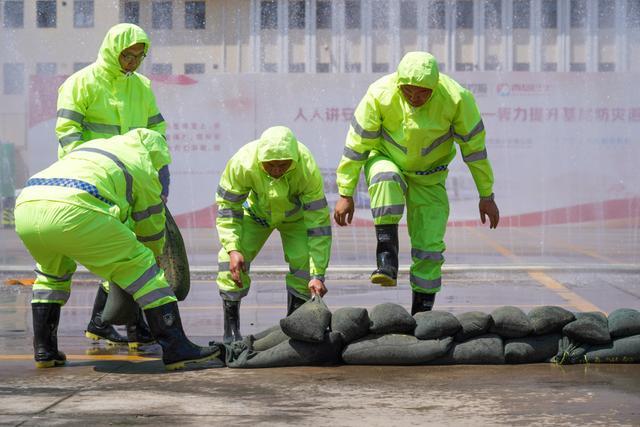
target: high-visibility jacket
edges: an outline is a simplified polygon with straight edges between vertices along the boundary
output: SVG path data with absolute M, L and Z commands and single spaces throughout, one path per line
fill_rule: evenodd
M 134 24 L 117 24 L 109 30 L 103 41 L 96 61 L 72 75 L 60 86 L 57 107 L 56 134 L 59 142 L 58 157 L 61 158 L 83 142 L 99 138 L 107 138 L 125 133 L 134 128 L 148 128 L 165 135 L 166 124 L 157 106 L 149 79 L 135 72 L 128 74 L 122 73 L 118 58 L 122 51 L 138 43 L 145 43 L 145 56 L 150 46 L 150 41 L 144 30 Z
M 428 185 L 444 182 L 448 174 L 447 166 L 455 156 L 454 140 L 460 147 L 463 158 L 471 172 L 480 196 L 489 196 L 493 191 L 493 172 L 486 153 L 484 125 L 472 93 L 446 75 L 439 73 L 437 62 L 431 54 L 424 52 L 410 52 L 401 60 L 396 73 L 384 76 L 371 85 L 357 107 L 347 137 L 343 155 L 337 169 L 337 182 L 339 193 L 345 196 L 352 196 L 356 188 L 361 168 L 371 154 L 380 153 L 392 160 L 405 174 L 425 177 L 421 181 Z M 419 107 L 412 107 L 405 99 L 400 89 L 400 85 L 411 85 L 432 89 L 432 95 L 425 104 Z
M 303 219 L 307 232 L 306 236 L 300 236 L 308 239 L 310 272 L 311 276 L 324 276 L 329 260 L 331 245 L 331 226 L 327 202 L 324 192 L 322 175 L 309 149 L 297 140 L 291 131 L 285 127 L 279 126 L 267 129 L 258 140 L 246 144 L 229 160 L 221 177 L 217 191 L 216 200 L 218 208 L 217 229 L 222 246 L 228 252 L 235 250 L 243 252 L 241 245 L 242 229 L 242 219 L 245 213 L 264 226 L 274 228 L 283 222 L 292 222 Z M 262 162 L 290 159 L 293 161 L 287 172 L 279 178 L 273 178 L 263 169 Z
M 162 253 L 164 242 L 165 218 L 164 205 L 160 196 L 162 187 L 158 177 L 158 170 L 172 161 L 165 140 L 159 133 L 146 129 L 137 129 L 121 136 L 116 136 L 109 139 L 98 139 L 87 142 L 70 152 L 63 158 L 30 178 L 16 201 L 17 206 L 24 203 L 46 200 L 67 203 L 116 217 L 134 231 L 139 241 L 152 250 L 156 256 Z M 110 236 L 104 236 L 106 242 Z

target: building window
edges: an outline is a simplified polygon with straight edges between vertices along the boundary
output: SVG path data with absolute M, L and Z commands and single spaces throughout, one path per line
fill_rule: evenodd
M 187 74 L 204 74 L 205 72 L 205 64 L 203 63 L 188 63 L 184 64 L 184 73 Z
M 570 63 L 570 71 L 575 72 L 585 72 L 586 70 L 586 64 L 584 63 Z
M 428 27 L 432 29 L 445 29 L 445 0 L 437 0 L 429 3 L 428 8 Z
M 57 73 L 57 64 L 55 63 L 37 63 L 36 66 L 36 74 L 39 75 L 56 75 Z
M 332 29 L 332 19 L 331 2 L 324 0 L 318 0 L 316 4 L 316 29 Z
M 278 3 L 273 0 L 267 1 L 261 1 L 260 4 L 261 29 L 277 29 L 278 25 Z
M 502 29 L 502 0 L 487 0 L 485 3 L 485 28 L 490 29 Z
M 598 28 L 607 29 L 614 28 L 615 24 L 615 0 L 598 0 Z
M 185 4 L 185 28 L 190 29 L 205 29 L 206 25 L 205 8 L 205 1 L 186 1 Z
M 74 0 L 74 28 L 89 28 L 94 26 L 94 0 Z
M 139 24 L 139 1 L 129 1 L 124 3 L 124 7 L 123 22 L 135 24 Z
M 464 62 L 466 63 L 456 63 L 455 69 L 457 70 L 455 71 L 473 71 L 474 68 L 472 63 L 468 63 Z
M 152 29 L 172 29 L 172 1 L 163 1 L 159 2 L 152 2 Z
M 530 26 L 530 0 L 514 0 L 513 5 L 513 29 L 528 29 Z
M 156 75 L 171 75 L 172 73 L 172 64 L 168 63 L 153 63 L 152 66 L 151 70 L 151 74 Z
M 289 66 L 289 73 L 304 73 L 305 71 L 305 63 L 290 63 Z
M 541 27 L 547 29 L 556 29 L 558 26 L 558 18 L 557 0 L 542 0 L 541 17 Z
M 271 73 L 277 73 L 278 71 L 278 67 L 277 63 L 263 63 L 261 66 L 261 70 L 262 72 Z
M 615 70 L 615 63 L 609 62 L 602 62 L 598 64 L 598 71 L 601 72 L 614 72 Z
M 4 2 L 4 8 L 3 12 L 4 20 L 4 28 L 24 28 L 24 1 L 12 1 L 8 0 Z
M 584 28 L 586 24 L 587 14 L 586 4 L 586 0 L 570 0 L 570 24 L 571 28 Z M 580 69 L 575 71 L 581 71 Z
M 345 72 L 350 73 L 360 73 L 361 71 L 361 64 L 359 63 L 346 63 L 345 66 Z
M 389 64 L 387 63 L 373 63 L 372 66 L 372 72 L 375 73 L 388 73 L 389 71 Z
M 57 16 L 56 5 L 56 1 L 46 0 L 38 0 L 36 3 L 36 16 L 37 26 L 40 28 L 52 28 L 56 27 Z
M 345 0 L 345 29 L 359 29 L 361 26 L 361 5 L 360 0 Z
M 90 65 L 92 63 L 90 62 L 74 62 L 73 67 L 74 72 L 76 72 Z
M 626 13 L 627 19 L 627 25 L 629 28 L 633 28 L 637 29 L 640 28 L 640 0 L 628 0 L 627 5 L 627 9 Z
M 289 2 L 288 7 L 288 25 L 290 29 L 305 29 L 305 1 L 294 0 Z
M 545 72 L 556 72 L 557 70 L 557 63 L 542 63 L 542 71 Z
M 502 65 L 500 61 L 496 55 L 488 55 L 485 61 L 485 71 L 497 71 L 502 69 Z
M 389 13 L 387 4 L 386 0 L 375 0 L 372 5 L 372 29 L 387 29 L 389 26 Z
M 469 29 L 473 29 L 473 4 L 471 0 L 458 0 L 456 4 L 456 28 Z
M 329 73 L 330 69 L 330 64 L 328 63 L 317 63 L 316 66 L 316 72 L 319 73 Z
M 5 95 L 19 95 L 23 93 L 24 89 L 24 64 L 18 63 L 5 63 L 3 66 L 3 91 Z
M 528 63 L 521 63 L 517 62 L 513 64 L 513 71 L 530 71 L 530 64 Z
M 402 29 L 417 29 L 417 6 L 415 1 L 411 0 L 402 0 L 400 4 L 400 25 Z

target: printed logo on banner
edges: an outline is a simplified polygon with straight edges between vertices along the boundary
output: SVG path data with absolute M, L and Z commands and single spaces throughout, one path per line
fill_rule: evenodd
M 531 83 L 517 83 L 513 84 L 505 83 L 499 83 L 496 87 L 496 93 L 500 96 L 522 96 L 539 95 L 546 94 L 550 92 L 551 85 L 547 84 Z

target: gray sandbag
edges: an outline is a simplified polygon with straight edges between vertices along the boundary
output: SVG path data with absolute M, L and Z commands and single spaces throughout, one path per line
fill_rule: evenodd
M 398 304 L 392 303 L 384 303 L 374 306 L 369 315 L 371 322 L 369 330 L 371 334 L 376 334 L 381 335 L 399 333 L 397 334 L 407 333 L 412 334 L 416 326 L 416 321 L 408 312 L 405 308 Z
M 568 336 L 563 336 L 559 343 L 558 354 L 551 359 L 551 362 L 557 364 L 562 365 L 580 363 L 584 360 L 584 356 L 590 347 L 590 344 L 578 343 L 574 342 Z
M 564 308 L 557 306 L 540 306 L 532 309 L 527 315 L 532 326 L 534 335 L 544 335 L 561 331 L 565 325 L 575 320 L 574 314 Z
M 341 362 L 340 355 L 343 347 L 340 334 L 327 331 L 322 342 L 314 343 L 289 339 L 265 351 L 253 351 L 243 342 L 239 341 L 225 346 L 225 360 L 228 368 L 258 368 L 323 365 L 336 364 Z
M 608 326 L 611 337 L 614 338 L 636 335 L 640 334 L 640 311 L 627 308 L 622 308 L 614 311 L 608 316 Z
M 115 283 L 111 282 L 109 284 L 109 291 L 106 303 L 101 316 L 102 321 L 114 325 L 125 325 L 129 323 L 134 323 L 137 319 L 139 311 L 139 306 L 134 300 L 132 296 Z
M 524 337 L 531 334 L 533 329 L 527 316 L 520 308 L 513 306 L 505 306 L 495 309 L 491 314 L 493 324 L 490 329 L 491 333 L 497 334 L 505 338 L 517 338 Z
M 461 328 L 454 337 L 455 341 L 460 342 L 465 341 L 471 338 L 482 335 L 487 333 L 493 324 L 493 320 L 489 314 L 477 311 L 463 313 L 457 316 L 458 321 L 460 322 Z
M 370 335 L 349 344 L 343 349 L 342 358 L 346 364 L 373 365 L 418 365 L 423 364 L 446 355 L 452 346 L 453 340 L 449 337 L 439 340 L 420 340 L 413 336 L 401 334 L 387 334 L 385 335 Z
M 331 322 L 331 313 L 320 296 L 314 296 L 290 315 L 285 318 L 280 320 L 280 325 L 284 333 L 291 338 L 302 341 L 311 342 L 323 342 L 325 333 Z
M 416 322 L 416 327 L 414 331 L 414 336 L 422 340 L 430 340 L 454 335 L 462 328 L 459 321 L 452 313 L 441 311 L 429 311 L 425 312 L 420 312 L 414 315 Z
M 261 333 L 262 334 L 251 335 L 248 337 L 250 345 L 251 350 L 256 351 L 264 351 L 269 349 L 289 339 L 289 336 L 286 335 L 279 325 L 275 325 L 274 327 L 268 329 L 269 332 L 267 334 Z
M 331 322 L 331 331 L 341 334 L 344 344 L 352 342 L 367 335 L 369 331 L 370 320 L 367 310 L 363 308 L 347 307 L 343 307 L 332 313 Z
M 188 259 L 183 239 L 179 229 L 167 207 L 165 205 L 165 242 L 162 254 L 157 257 L 158 264 L 163 270 L 166 278 L 178 301 L 183 301 L 188 295 L 190 288 L 190 273 Z
M 585 313 L 576 313 L 576 320 L 565 325 L 562 330 L 563 334 L 578 343 L 595 344 L 605 344 L 611 342 L 611 337 L 609 333 L 607 318 L 603 313 L 597 312 L 587 312 Z
M 612 343 L 605 345 L 593 346 L 588 350 L 584 356 L 585 363 L 640 363 L 640 335 L 631 336 L 615 339 Z
M 454 343 L 452 350 L 444 357 L 433 361 L 429 363 L 434 365 L 439 364 L 505 364 L 503 339 L 499 336 L 494 334 L 486 334 L 469 339 L 463 342 Z
M 268 335 L 275 331 L 281 331 L 281 328 L 279 324 L 277 324 L 273 326 L 266 329 L 250 335 L 249 336 L 253 338 L 253 341 L 256 341 L 266 337 Z
M 504 356 L 505 354 L 505 362 L 509 364 L 549 362 L 558 352 L 560 341 L 562 338 L 561 334 L 555 333 L 556 334 L 539 335 L 510 339 L 505 341 Z

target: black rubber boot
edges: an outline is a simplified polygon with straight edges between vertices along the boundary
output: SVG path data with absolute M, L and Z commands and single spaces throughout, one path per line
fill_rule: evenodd
M 413 315 L 419 312 L 431 311 L 434 305 L 436 293 L 429 294 L 425 293 L 420 293 L 413 291 L 412 294 L 412 305 L 411 314 Z
M 224 328 L 223 343 L 228 344 L 232 342 L 242 340 L 242 337 L 240 331 L 240 316 L 239 312 L 240 306 L 240 301 L 224 300 L 223 299 L 224 322 Z
M 371 282 L 383 286 L 397 286 L 398 258 L 398 224 L 375 225 L 377 242 L 376 259 L 378 268 L 372 273 L 370 278 Z
M 33 340 L 35 364 L 37 368 L 47 368 L 57 366 L 63 366 L 66 362 L 66 355 L 58 350 L 57 341 L 57 330 L 59 322 L 61 307 L 59 304 L 51 303 L 32 303 L 33 326 L 34 336 Z
M 137 318 L 135 322 L 126 325 L 127 337 L 129 350 L 136 351 L 141 346 L 155 343 L 155 339 L 146 323 L 141 309 L 139 308 L 136 316 Z
M 290 293 L 287 293 L 288 296 L 287 301 L 287 316 L 289 316 L 290 315 L 306 302 L 305 300 L 298 297 Z
M 85 332 L 86 337 L 95 341 L 98 341 L 102 339 L 106 340 L 108 344 L 116 345 L 127 344 L 127 339 L 118 333 L 115 328 L 111 325 L 103 322 L 101 317 L 107 300 L 108 295 L 101 285 L 99 285 L 94 304 L 91 319 Z
M 172 302 L 158 307 L 151 308 L 144 311 L 148 323 L 152 333 L 162 348 L 163 352 L 163 362 L 167 370 L 172 370 L 183 369 L 186 364 L 196 363 L 211 360 L 220 355 L 220 350 L 218 346 L 201 347 L 191 342 L 185 335 L 181 322 L 178 306 L 176 302 Z

